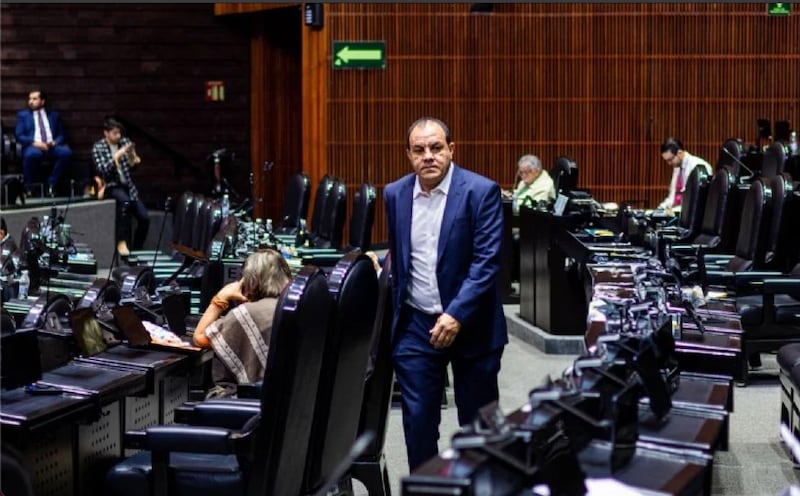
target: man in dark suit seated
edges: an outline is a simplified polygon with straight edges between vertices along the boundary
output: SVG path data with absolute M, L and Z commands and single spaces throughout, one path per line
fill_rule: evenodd
M 60 117 L 57 112 L 46 110 L 45 105 L 46 100 L 44 92 L 39 89 L 33 89 L 28 96 L 28 109 L 18 111 L 15 133 L 17 141 L 22 145 L 22 158 L 25 188 L 29 192 L 44 158 L 50 159 L 53 164 L 52 170 L 48 179 L 48 195 L 53 196 L 55 187 L 69 167 L 72 156 L 72 151 L 66 143 Z
M 389 232 L 389 246 L 392 258 L 392 283 L 395 313 L 392 326 L 393 362 L 402 397 L 403 421 L 409 465 L 411 471 L 438 453 L 440 410 L 448 363 L 452 364 L 454 391 L 460 425 L 473 421 L 480 407 L 498 399 L 498 376 L 503 349 L 508 340 L 505 320 L 496 283 L 500 268 L 503 223 L 500 188 L 495 182 L 458 166 L 451 161 L 454 147 L 448 127 L 439 119 L 424 117 L 412 124 L 408 131 L 406 153 L 415 171 L 386 186 L 384 192 Z

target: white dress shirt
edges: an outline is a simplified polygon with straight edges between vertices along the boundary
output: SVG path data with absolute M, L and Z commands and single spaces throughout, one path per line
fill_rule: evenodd
M 47 115 L 44 109 L 42 109 L 33 112 L 34 123 L 35 127 L 34 141 L 38 141 L 46 143 L 53 140 L 53 134 L 49 122 Z M 37 113 L 41 113 L 42 121 L 44 125 L 46 134 L 44 134 L 39 124 L 39 118 Z
M 438 246 L 443 215 L 452 178 L 453 167 L 451 163 L 447 173 L 439 185 L 428 194 L 421 187 L 417 176 L 413 191 L 410 251 L 410 261 L 407 304 L 425 313 L 432 314 L 438 314 L 443 312 L 437 277 Z
M 680 166 L 674 168 L 670 183 L 668 196 L 657 207 L 661 209 L 672 208 L 675 213 L 680 212 L 680 206 L 673 207 L 677 191 L 678 175 L 680 174 L 682 178 L 682 187 L 680 191 L 682 193 L 685 189 L 689 176 L 696 166 L 700 166 L 704 167 L 707 173 L 711 175 L 711 168 L 710 164 L 700 157 L 695 156 L 684 150 L 684 158 Z

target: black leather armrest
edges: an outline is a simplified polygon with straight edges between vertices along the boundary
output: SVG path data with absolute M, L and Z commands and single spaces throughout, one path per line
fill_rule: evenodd
M 736 290 L 737 294 L 741 295 L 748 294 L 759 294 L 763 292 L 764 282 L 767 279 L 772 279 L 781 278 L 782 274 L 778 272 L 764 271 L 749 271 L 736 273 L 733 284 Z
M 168 426 L 153 426 L 144 431 L 138 431 L 126 433 L 125 440 L 126 447 L 168 452 L 175 451 L 218 454 L 232 453 L 234 449 L 234 441 L 233 432 L 228 429 L 192 426 L 172 425 Z
M 260 412 L 260 400 L 254 399 L 226 398 L 208 400 L 204 402 L 188 402 L 176 408 L 174 419 L 176 423 L 198 426 L 218 427 L 235 430 L 242 429 L 246 422 Z
M 730 271 L 711 270 L 707 270 L 707 283 L 714 285 L 722 285 L 727 287 L 734 285 L 735 279 L 737 273 Z
M 790 278 L 777 278 L 765 279 L 763 282 L 762 290 L 764 294 L 777 294 L 800 293 L 800 278 Z
M 734 255 L 728 254 L 718 254 L 705 254 L 703 258 L 704 262 L 708 265 L 709 264 L 725 264 L 735 257 Z
M 191 425 L 196 426 L 205 426 L 239 430 L 252 418 L 260 413 L 260 401 L 256 400 L 242 399 L 224 399 L 217 401 L 207 401 L 195 406 L 191 419 Z
M 675 253 L 683 255 L 694 255 L 701 246 L 702 245 L 696 244 L 674 244 L 670 246 L 670 250 Z

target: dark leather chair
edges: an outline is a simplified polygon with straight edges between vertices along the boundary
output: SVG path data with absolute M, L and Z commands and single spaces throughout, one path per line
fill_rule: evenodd
M 310 192 L 309 179 L 304 173 L 298 172 L 291 176 L 286 189 L 281 214 L 281 218 L 278 226 L 276 230 L 276 234 L 296 234 L 299 227 L 299 219 L 305 219 L 307 215 Z
M 578 180 L 578 168 L 576 162 L 571 158 L 566 156 L 562 156 L 557 158 L 550 172 L 554 183 L 554 187 L 557 194 L 565 194 L 576 189 Z
M 315 200 L 309 227 L 307 230 L 308 237 L 312 239 L 321 235 L 321 231 L 329 199 L 333 190 L 334 182 L 334 178 L 326 174 L 321 179 L 315 192 Z
M 203 230 L 202 226 L 204 217 L 207 211 L 207 206 L 211 200 L 201 195 L 196 195 L 193 208 L 190 216 L 186 216 L 188 224 L 183 226 L 184 237 L 182 241 L 185 247 L 200 251 L 200 246 L 202 242 Z
M 732 173 L 726 169 L 719 169 L 715 173 L 709 187 L 699 234 L 693 239 L 691 245 L 672 245 L 673 252 L 679 255 L 693 257 L 697 254 L 698 247 L 708 252 L 715 252 L 717 248 L 723 241 L 725 223 L 729 197 L 732 181 Z
M 709 184 L 709 175 L 704 167 L 695 167 L 688 177 L 682 199 L 680 215 L 676 226 L 657 230 L 659 235 L 680 242 L 694 239 L 700 232 Z
M 374 222 L 375 211 L 376 191 L 375 187 L 368 182 L 364 182 L 359 187 L 354 196 L 352 212 L 350 217 L 349 230 L 349 238 L 348 245 L 345 250 L 358 248 L 363 252 L 367 251 L 371 248 L 372 234 L 372 229 Z
M 391 291 L 391 254 L 386 254 L 378 284 L 378 303 L 373 333 L 373 339 L 368 367 L 359 423 L 359 435 L 372 431 L 375 435 L 363 454 L 358 457 L 351 469 L 351 476 L 363 484 L 371 496 L 391 496 L 390 482 L 384 452 L 384 448 L 392 397 L 393 379 L 394 375 L 391 356 L 391 327 L 393 316 L 393 309 Z
M 346 185 L 341 180 L 334 180 L 331 185 L 331 189 L 329 194 L 326 199 L 324 212 L 323 213 L 320 227 L 313 232 L 310 240 L 313 248 L 338 249 L 342 246 L 343 231 L 346 215 Z
M 364 397 L 365 378 L 378 301 L 378 281 L 371 258 L 356 252 L 351 252 L 343 257 L 333 270 L 328 279 L 331 294 L 336 302 L 331 318 L 322 365 L 324 373 L 320 379 L 309 449 L 311 453 L 320 455 L 310 457 L 305 476 L 307 492 L 313 492 L 321 488 L 326 476 L 333 472 L 339 462 L 346 457 L 357 436 L 361 403 L 356 399 Z
M 763 279 L 756 282 L 752 291 L 761 293 L 757 296 L 746 296 L 737 298 L 736 305 L 745 331 L 742 337 L 742 353 L 749 358 L 762 352 L 776 351 L 788 343 L 800 343 L 800 263 L 788 276 Z M 750 362 L 758 364 L 758 359 L 754 359 Z M 744 376 L 747 383 L 746 370 Z
M 743 144 L 741 140 L 734 138 L 730 138 L 725 141 L 720 149 L 716 166 L 717 169 L 723 168 L 727 168 L 738 178 L 740 177 L 742 172 L 740 163 L 744 163 L 746 156 L 746 152 Z
M 306 460 L 311 454 L 309 447 L 313 416 L 308 413 L 315 409 L 325 347 L 329 326 L 325 317 L 330 312 L 331 298 L 324 275 L 317 268 L 304 267 L 281 294 L 274 318 L 264 382 L 258 412 L 254 415 L 252 409 L 226 405 L 210 406 L 217 412 L 206 411 L 204 426 L 194 425 L 158 426 L 125 435 L 130 447 L 146 450 L 114 466 L 106 477 L 105 494 L 112 496 L 141 495 L 145 494 L 193 496 L 214 495 L 300 495 L 303 489 Z
M 303 263 L 327 267 L 333 266 L 341 257 L 344 253 L 357 249 L 363 252 L 368 251 L 371 245 L 372 228 L 374 223 L 374 217 L 376 194 L 375 187 L 365 181 L 354 195 L 353 208 L 350 218 L 348 244 L 341 250 L 332 251 L 328 249 L 316 250 L 314 248 L 298 250 L 298 254 L 302 257 Z
M 5 307 L 0 308 L 0 332 L 4 335 L 9 334 L 13 334 L 16 330 L 16 323 L 12 315 L 8 311 Z
M 787 159 L 790 154 L 788 146 L 781 142 L 777 141 L 770 144 L 764 152 L 761 171 L 761 176 L 770 178 L 782 173 Z
M 192 195 L 190 201 L 187 201 L 186 210 L 177 243 L 178 245 L 191 248 L 194 237 L 195 223 L 198 217 L 198 213 L 204 201 L 204 197 L 201 195 Z
M 194 194 L 188 191 L 183 193 L 177 202 L 173 216 L 173 221 L 172 242 L 177 244 L 181 243 L 183 227 L 186 222 L 186 217 L 194 202 Z

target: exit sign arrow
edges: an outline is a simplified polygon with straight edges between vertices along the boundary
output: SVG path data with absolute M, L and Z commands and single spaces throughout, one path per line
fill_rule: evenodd
M 357 68 L 385 68 L 386 60 L 385 42 L 381 42 L 371 41 L 367 42 L 359 41 L 334 41 L 332 50 L 333 56 L 333 67 L 338 69 Z

